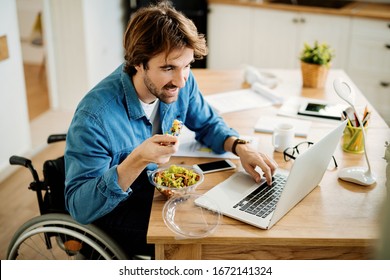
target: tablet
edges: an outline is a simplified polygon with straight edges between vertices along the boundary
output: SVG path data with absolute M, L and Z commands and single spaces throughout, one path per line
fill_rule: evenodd
M 346 107 L 346 106 L 342 104 L 332 104 L 324 102 L 315 102 L 309 101 L 303 103 L 298 110 L 298 115 L 302 115 L 307 116 L 323 118 L 337 120 L 341 120 L 341 116 L 344 109 L 345 111 Z

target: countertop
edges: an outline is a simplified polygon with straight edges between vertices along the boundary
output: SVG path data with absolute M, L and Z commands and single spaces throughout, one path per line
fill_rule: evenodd
M 282 4 L 272 3 L 267 0 L 260 1 L 252 0 L 208 0 L 208 4 L 216 4 L 214 3 L 222 4 L 244 6 L 249 6 L 267 9 L 275 9 L 279 10 L 292 11 L 313 13 L 334 15 L 347 16 L 376 19 L 383 20 L 390 20 L 390 4 L 382 3 L 362 2 L 360 1 L 356 2 L 352 2 L 341 8 L 329 8 L 313 7 L 309 6 Z

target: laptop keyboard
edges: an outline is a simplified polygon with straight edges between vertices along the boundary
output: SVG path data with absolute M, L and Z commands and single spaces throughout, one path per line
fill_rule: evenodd
M 264 218 L 268 216 L 275 208 L 286 182 L 287 177 L 281 174 L 275 174 L 273 181 L 271 186 L 268 186 L 266 182 L 260 186 L 234 206 L 233 207 L 251 214 Z

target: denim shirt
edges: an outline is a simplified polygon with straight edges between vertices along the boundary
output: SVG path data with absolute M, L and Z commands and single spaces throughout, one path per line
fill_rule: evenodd
M 118 184 L 117 167 L 133 150 L 152 135 L 152 125 L 145 115 L 129 75 L 123 71 L 123 64 L 112 73 L 99 83 L 82 99 L 77 108 L 67 134 L 65 154 L 66 185 L 65 190 L 65 204 L 72 217 L 81 223 L 90 223 L 110 212 L 121 202 L 125 200 L 132 192 L 131 185 L 125 193 Z M 216 153 L 225 153 L 223 146 L 225 140 L 231 136 L 239 136 L 236 131 L 228 127 L 221 117 L 209 106 L 201 94 L 191 71 L 189 77 L 184 88 L 180 89 L 177 102 L 169 104 L 159 102 L 159 111 L 161 122 L 160 132 L 168 132 L 174 119 L 182 120 L 186 127 L 195 132 L 196 140 L 208 146 Z M 157 164 L 149 164 L 146 169 L 155 169 Z

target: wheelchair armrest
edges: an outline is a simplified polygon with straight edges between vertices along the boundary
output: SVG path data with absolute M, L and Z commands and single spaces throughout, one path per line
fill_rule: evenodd
M 53 134 L 48 137 L 47 142 L 48 144 L 61 141 L 65 141 L 66 139 L 66 134 Z
M 32 165 L 31 159 L 30 161 L 29 159 L 19 156 L 14 155 L 9 158 L 9 163 L 12 165 L 20 165 L 28 168 L 29 167 Z

